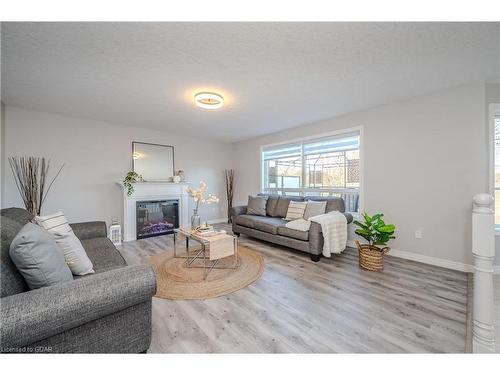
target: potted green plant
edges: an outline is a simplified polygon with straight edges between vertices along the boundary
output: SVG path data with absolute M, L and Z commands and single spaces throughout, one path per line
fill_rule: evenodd
M 127 190 L 127 196 L 131 196 L 134 191 L 134 189 L 133 184 L 138 181 L 144 181 L 141 175 L 133 171 L 129 171 L 131 172 L 128 172 L 124 179 L 123 184 L 124 186 Z
M 383 268 L 383 256 L 391 249 L 386 246 L 390 239 L 394 239 L 395 225 L 391 224 L 386 224 L 382 218 L 383 214 L 379 213 L 372 216 L 368 215 L 366 212 L 363 214 L 364 224 L 356 220 L 354 222 L 359 228 L 355 230 L 356 234 L 364 238 L 369 244 L 360 244 L 358 240 L 356 242 L 359 252 L 359 263 L 362 268 L 375 271 L 381 271 Z

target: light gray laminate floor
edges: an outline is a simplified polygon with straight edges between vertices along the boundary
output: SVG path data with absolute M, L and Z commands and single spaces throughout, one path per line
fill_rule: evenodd
M 464 352 L 466 347 L 467 291 L 467 274 L 387 256 L 386 265 L 382 274 L 359 269 L 356 249 L 347 249 L 343 254 L 315 263 L 311 262 L 308 255 L 241 235 L 239 242 L 260 252 L 265 256 L 266 268 L 261 278 L 248 287 L 229 295 L 213 299 L 196 301 L 175 301 L 153 298 L 153 337 L 149 353 L 174 353 L 237 352 L 241 353 L 312 352 L 330 353 L 337 352 Z M 171 235 L 126 243 L 119 248 L 129 264 L 142 263 L 149 256 L 172 250 L 173 244 Z

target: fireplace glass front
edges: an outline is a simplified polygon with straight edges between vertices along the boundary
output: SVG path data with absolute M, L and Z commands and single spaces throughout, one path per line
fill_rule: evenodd
M 155 201 L 146 201 L 136 202 L 137 239 L 157 236 L 174 233 L 174 228 L 179 228 L 178 207 L 178 200 L 159 200 Z

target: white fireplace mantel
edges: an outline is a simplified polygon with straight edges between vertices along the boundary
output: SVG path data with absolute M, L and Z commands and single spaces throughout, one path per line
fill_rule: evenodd
M 141 201 L 177 199 L 179 202 L 179 225 L 185 227 L 189 226 L 188 194 L 186 190 L 189 185 L 188 183 L 156 182 L 136 182 L 134 185 L 134 192 L 128 197 L 127 192 L 123 187 L 123 183 L 119 183 L 123 190 L 124 212 L 123 224 L 124 230 L 124 242 L 136 240 L 136 202 Z

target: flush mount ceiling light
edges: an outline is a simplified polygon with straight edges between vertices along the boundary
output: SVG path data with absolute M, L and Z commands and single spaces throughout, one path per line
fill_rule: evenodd
M 215 109 L 223 107 L 224 99 L 221 95 L 211 92 L 201 92 L 194 95 L 195 104 L 200 107 L 206 109 Z

